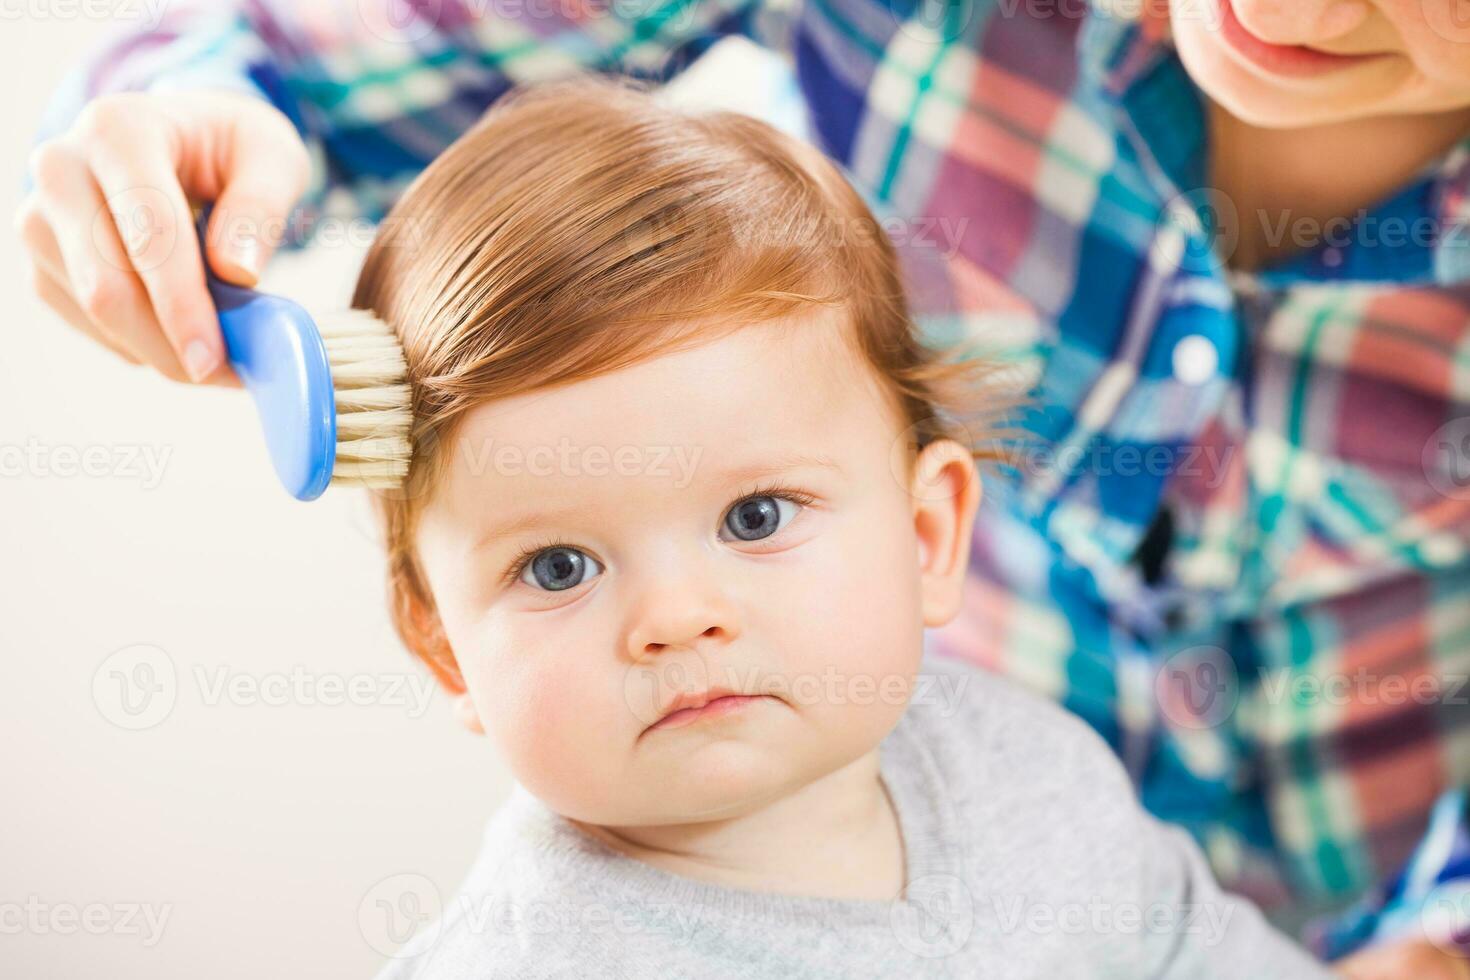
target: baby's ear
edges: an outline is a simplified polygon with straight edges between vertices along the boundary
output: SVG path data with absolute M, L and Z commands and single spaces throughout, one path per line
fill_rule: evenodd
M 950 439 L 937 439 L 922 449 L 914 463 L 909 490 L 914 508 L 915 531 L 919 546 L 923 619 L 925 627 L 940 627 L 950 622 L 959 611 L 975 515 L 981 496 L 981 483 L 973 456 L 959 443 Z
M 441 686 L 451 697 L 456 717 L 470 732 L 484 735 L 484 729 L 446 636 L 437 610 L 431 609 L 411 590 L 406 590 L 402 600 L 408 627 L 406 639 L 412 653 L 427 665 Z
M 469 694 L 465 692 L 454 696 L 453 701 L 453 706 L 457 720 L 468 730 L 474 734 L 486 734 L 476 708 Z

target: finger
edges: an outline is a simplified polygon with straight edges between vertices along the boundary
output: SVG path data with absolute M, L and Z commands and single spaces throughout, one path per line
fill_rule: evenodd
M 182 130 L 168 143 L 173 154 L 172 161 L 186 193 L 215 204 L 205 240 L 210 267 L 221 278 L 238 285 L 254 286 L 267 260 L 285 236 L 286 221 L 305 190 L 311 174 L 311 159 L 293 123 L 274 107 L 251 95 L 221 92 L 195 98 L 182 97 L 174 115 Z M 196 149 L 201 132 L 211 136 L 207 166 Z
M 26 250 L 32 263 L 60 282 L 65 283 L 67 279 L 64 262 L 54 236 L 35 196 L 30 194 L 22 203 L 15 216 L 14 228 Z
M 65 265 L 55 238 L 34 197 L 28 197 L 17 212 L 14 224 L 19 237 L 28 250 L 33 267 L 33 286 L 38 295 L 67 323 L 134 364 L 143 364 L 142 360 L 128 349 L 124 343 L 90 320 L 77 304 L 69 289 Z M 202 383 L 224 387 L 241 388 L 242 383 L 226 361 Z M 162 333 L 155 320 L 150 331 Z
M 65 272 L 65 284 L 75 303 L 98 330 L 169 378 L 182 381 L 187 377 L 153 316 L 152 309 L 117 236 L 98 188 L 82 158 L 62 142 L 45 143 L 33 160 L 39 207 L 54 237 Z
M 163 148 L 154 142 L 91 140 L 86 151 L 91 170 L 105 199 L 127 260 L 141 282 L 162 333 L 193 381 L 201 381 L 215 372 L 226 356 L 214 307 L 206 289 L 201 258 L 193 226 L 191 210 Z
M 243 384 L 234 371 L 228 360 L 225 360 L 209 375 L 197 383 L 232 388 L 243 388 Z
M 298 180 L 274 180 L 264 160 L 250 160 L 251 150 L 241 150 L 239 162 L 233 164 L 233 176 L 215 206 L 206 235 L 207 248 L 212 269 L 222 278 L 239 285 L 252 286 L 257 282 L 262 268 L 279 243 L 280 234 L 274 229 L 284 229 L 289 215 L 305 186 L 305 176 Z
M 142 363 L 134 354 L 92 322 L 76 303 L 67 286 L 66 271 L 57 243 L 35 199 L 29 196 L 18 211 L 14 224 L 22 243 L 26 246 L 31 263 L 31 282 L 34 292 L 67 323 L 97 343 L 113 351 L 134 365 Z
M 120 357 L 134 365 L 142 365 L 141 360 L 99 331 L 86 315 L 75 303 L 66 289 L 45 269 L 38 264 L 33 264 L 32 287 L 41 300 L 71 326 L 95 342 L 107 348 Z

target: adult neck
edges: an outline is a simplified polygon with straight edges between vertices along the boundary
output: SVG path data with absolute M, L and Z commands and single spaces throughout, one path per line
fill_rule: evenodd
M 1239 231 L 1238 245 L 1228 262 L 1232 267 L 1249 270 L 1313 245 L 1329 221 L 1353 217 L 1403 187 L 1421 170 L 1470 133 L 1470 108 L 1432 114 L 1379 116 L 1309 127 L 1282 129 L 1265 128 L 1242 121 L 1208 99 L 1210 184 L 1235 205 Z

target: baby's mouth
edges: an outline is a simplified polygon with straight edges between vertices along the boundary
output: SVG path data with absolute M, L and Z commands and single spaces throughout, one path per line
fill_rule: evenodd
M 750 706 L 758 702 L 773 699 L 770 695 L 748 695 L 733 693 L 708 692 L 707 694 L 681 697 L 659 720 L 649 727 L 648 731 L 659 729 L 674 729 L 701 722 L 745 713 Z

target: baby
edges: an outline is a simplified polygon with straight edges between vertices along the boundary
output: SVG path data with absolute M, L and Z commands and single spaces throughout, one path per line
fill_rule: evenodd
M 589 977 L 1318 977 L 1328 973 L 1269 927 L 1254 906 L 1219 891 L 1191 838 L 1146 816 L 1106 743 L 1063 709 L 1000 678 L 925 652 L 924 629 L 948 622 L 959 609 L 985 442 L 970 435 L 993 387 L 985 364 L 924 346 L 906 310 L 895 252 L 860 198 L 819 153 L 746 116 L 677 112 L 632 85 L 586 80 L 521 91 L 503 100 L 415 181 L 385 223 L 361 273 L 355 305 L 375 310 L 401 332 L 414 386 L 415 456 L 407 487 L 376 498 L 385 528 L 393 616 L 400 635 L 452 694 L 463 722 L 496 741 L 518 785 L 488 826 L 483 851 L 438 924 L 417 936 L 384 971 L 383 978 Z

